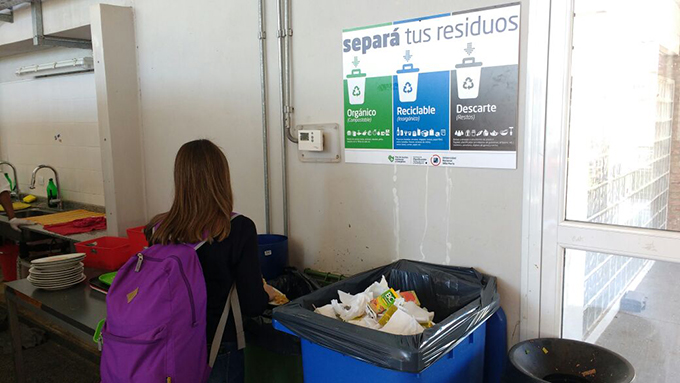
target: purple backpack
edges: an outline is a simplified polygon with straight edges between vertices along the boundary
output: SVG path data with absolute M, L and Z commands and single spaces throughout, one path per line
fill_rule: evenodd
M 237 293 L 233 285 L 214 339 L 209 361 L 207 353 L 206 330 L 206 286 L 202 270 L 196 251 L 204 242 L 197 245 L 180 244 L 174 245 L 155 245 L 132 257 L 118 272 L 107 295 L 107 318 L 99 338 L 103 344 L 100 368 L 102 383 L 197 383 L 206 382 L 217 354 L 227 320 L 230 306 L 233 306 L 236 323 L 239 349 L 245 345 Z

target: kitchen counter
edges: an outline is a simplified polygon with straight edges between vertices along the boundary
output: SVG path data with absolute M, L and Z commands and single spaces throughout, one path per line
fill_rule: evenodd
M 37 224 L 29 226 L 24 226 L 22 230 L 26 230 L 43 235 L 59 238 L 73 242 L 81 242 L 101 237 L 106 235 L 106 230 L 94 231 L 86 233 L 70 235 L 61 235 L 44 229 L 42 225 Z M 5 219 L 7 217 L 1 217 Z
M 43 225 L 37 224 L 27 226 L 23 226 L 21 230 L 44 236 L 48 236 L 63 239 L 75 243 L 94 239 L 106 235 L 106 231 L 104 230 L 72 235 L 61 235 L 44 229 Z M 104 208 L 100 206 L 83 204 L 69 201 L 64 201 L 63 205 L 63 209 L 58 212 L 82 209 L 91 211 L 104 213 L 105 212 Z M 31 203 L 31 208 L 38 209 L 52 209 L 48 207 L 46 199 L 39 197 L 37 201 Z M 4 224 L 9 228 L 9 219 L 4 213 L 0 215 L 0 225 Z M 26 238 L 26 233 L 22 233 L 19 237 Z

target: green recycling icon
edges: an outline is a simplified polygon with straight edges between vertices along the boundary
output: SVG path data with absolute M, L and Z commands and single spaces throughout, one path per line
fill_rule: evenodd
M 474 88 L 474 83 L 471 77 L 467 77 L 462 85 L 464 89 L 468 90 Z
M 355 86 L 353 90 L 353 96 L 359 96 L 361 95 L 361 91 L 359 87 L 360 86 Z

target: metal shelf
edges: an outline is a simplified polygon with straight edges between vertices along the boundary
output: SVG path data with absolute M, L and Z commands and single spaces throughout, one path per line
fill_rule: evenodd
M 9 8 L 9 13 L 0 13 L 0 22 L 5 22 L 12 23 L 14 22 L 13 7 L 19 4 L 29 2 L 25 0 L 0 0 L 0 11 L 8 10 Z
M 22 3 L 31 3 L 31 10 L 33 29 L 33 46 L 56 46 L 72 48 L 88 49 L 92 49 L 92 45 L 91 40 L 78 39 L 44 35 L 43 22 L 42 0 L 34 0 L 30 1 L 22 0 L 0 0 L 0 11 L 10 9 L 10 14 L 0 14 L 0 21 L 9 22 L 13 22 L 13 18 L 12 7 Z
M 24 3 L 30 2 L 31 1 L 21 0 L 0 0 L 0 11 L 8 9 L 10 9 L 15 6 Z

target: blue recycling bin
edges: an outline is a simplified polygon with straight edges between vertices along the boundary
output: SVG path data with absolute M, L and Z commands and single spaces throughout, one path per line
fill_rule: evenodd
M 259 260 L 261 269 L 263 276 L 266 280 L 271 280 L 281 275 L 288 264 L 288 238 L 282 235 L 268 234 L 260 234 L 258 238 Z
M 402 383 L 499 383 L 485 377 L 485 370 L 491 379 L 501 369 L 506 352 L 506 322 L 495 318 L 502 315 L 496 277 L 482 274 L 471 268 L 433 264 L 407 260 L 399 261 L 361 273 L 296 299 L 273 310 L 274 328 L 298 336 L 301 342 L 304 382 L 351 382 L 355 383 L 383 381 Z M 314 312 L 314 307 L 320 307 L 337 298 L 338 290 L 352 293 L 364 290 L 383 277 L 390 287 L 403 291 L 416 291 L 421 304 L 435 313 L 435 324 L 418 335 L 394 335 L 337 320 Z
M 425 382 L 430 383 L 444 382 L 451 383 L 499 383 L 506 355 L 507 336 L 505 313 L 500 308 L 491 318 L 480 325 L 438 361 L 419 373 L 412 373 L 382 368 L 316 344 L 301 337 L 302 361 L 305 382 L 343 383 L 349 381 L 356 383 L 366 382 L 415 383 Z M 278 321 L 273 320 L 275 329 L 297 336 Z
M 486 342 L 486 323 L 482 323 L 476 330 L 466 337 L 455 347 L 431 366 L 418 373 L 399 371 L 376 366 L 311 342 L 301 337 L 302 353 L 302 366 L 305 382 L 344 383 L 348 382 L 363 383 L 387 382 L 394 383 L 442 383 L 446 382 L 459 383 L 483 383 L 484 367 L 484 346 Z M 274 319 L 274 329 L 295 335 L 278 321 Z
M 484 361 L 484 383 L 500 383 L 504 372 L 507 358 L 507 328 L 508 324 L 506 315 L 503 309 L 499 308 L 497 312 L 486 321 L 486 341 Z

